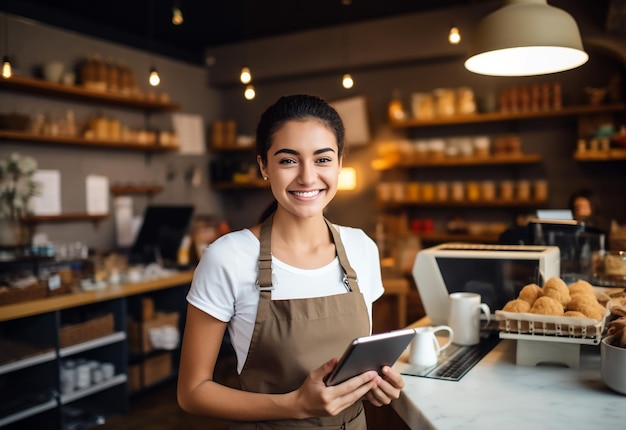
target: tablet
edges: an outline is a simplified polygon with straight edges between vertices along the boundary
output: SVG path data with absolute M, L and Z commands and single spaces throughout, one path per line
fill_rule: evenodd
M 350 378 L 370 370 L 375 370 L 379 371 L 385 365 L 392 366 L 413 339 L 415 335 L 415 329 L 403 329 L 367 336 L 357 338 L 352 341 L 340 359 L 337 366 L 325 381 L 327 386 L 339 384 Z

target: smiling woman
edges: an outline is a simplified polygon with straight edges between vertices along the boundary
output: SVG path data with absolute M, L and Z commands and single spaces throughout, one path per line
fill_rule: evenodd
M 324 216 L 324 211 L 337 192 L 344 147 L 344 127 L 338 112 L 320 98 L 307 95 L 295 95 L 281 98 L 264 112 L 257 127 L 257 161 L 263 177 L 270 181 L 275 203 L 259 225 L 222 236 L 207 248 L 199 264 L 187 299 L 189 303 L 179 371 L 178 399 L 182 408 L 191 413 L 239 421 L 231 428 L 238 429 L 258 428 L 263 429 L 306 427 L 327 428 L 366 428 L 363 399 L 375 406 L 387 405 L 398 397 L 404 385 L 401 375 L 390 367 L 362 373 L 334 386 L 326 386 L 325 379 L 336 367 L 338 357 L 351 340 L 372 333 L 372 303 L 383 294 L 379 255 L 375 242 L 359 229 L 331 224 Z M 237 357 L 237 368 L 241 391 L 225 387 L 213 381 L 214 369 L 206 363 L 215 363 L 222 337 L 227 328 Z

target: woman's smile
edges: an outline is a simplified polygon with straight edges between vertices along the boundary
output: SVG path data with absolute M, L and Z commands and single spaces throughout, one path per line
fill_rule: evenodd
M 321 190 L 313 190 L 309 191 L 288 191 L 294 196 L 307 199 L 311 199 L 317 197 L 321 192 Z

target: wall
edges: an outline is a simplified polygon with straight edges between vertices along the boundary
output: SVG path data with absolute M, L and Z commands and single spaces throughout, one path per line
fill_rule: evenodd
M 563 83 L 564 104 L 583 104 L 585 86 L 604 86 L 616 75 L 624 79 L 626 37 L 622 34 L 607 34 L 603 29 L 605 19 L 590 2 L 552 2 L 575 15 L 591 60 L 579 69 L 538 77 L 500 78 L 474 75 L 463 68 L 469 31 L 480 18 L 500 4 L 487 2 L 454 9 L 374 21 L 209 49 L 206 54 L 215 64 L 211 67 L 211 84 L 223 93 L 223 112 L 226 117 L 236 119 L 242 132 L 253 133 L 256 121 L 263 109 L 281 95 L 300 92 L 317 94 L 331 101 L 364 94 L 369 101 L 374 138 L 369 146 L 351 148 L 343 164 L 357 168 L 360 183 L 356 192 L 340 192 L 328 210 L 328 216 L 336 222 L 359 226 L 372 233 L 379 211 L 375 204 L 375 185 L 381 178 L 380 173 L 371 169 L 369 163 L 377 155 L 377 143 L 392 138 L 490 134 L 513 132 L 521 135 L 524 152 L 541 154 L 544 160 L 540 165 L 519 167 L 512 172 L 510 168 L 424 170 L 413 173 L 416 179 L 427 180 L 526 178 L 548 178 L 550 187 L 549 208 L 566 208 L 569 195 L 579 187 L 589 186 L 597 193 L 607 216 L 626 223 L 624 162 L 606 163 L 579 163 L 573 160 L 577 136 L 576 118 L 568 118 L 443 128 L 409 133 L 391 133 L 386 126 L 386 107 L 394 90 L 398 90 L 408 107 L 411 92 L 429 91 L 442 87 L 471 86 L 479 100 L 503 87 L 558 80 Z M 266 193 L 250 193 L 245 199 L 229 200 L 223 208 L 236 226 L 251 222 L 270 198 Z M 242 85 L 237 83 L 238 69 L 243 62 L 251 66 L 258 98 L 248 103 L 241 97 Z M 463 210 L 468 219 L 512 222 L 516 213 L 509 210 Z M 458 46 L 449 45 L 445 38 L 451 21 L 461 28 L 465 40 Z M 421 210 L 417 215 L 435 218 L 440 227 L 455 213 L 450 210 Z M 340 86 L 340 79 L 345 69 L 356 79 L 354 89 L 347 91 Z
M 33 156 L 41 169 L 55 169 L 61 171 L 61 203 L 63 213 L 86 212 L 85 179 L 88 174 L 106 175 L 111 183 L 158 183 L 164 185 L 164 191 L 149 200 L 156 204 L 170 204 L 193 203 L 198 214 L 221 214 L 220 196 L 208 190 L 207 168 L 210 155 L 180 155 L 173 153 L 144 154 L 138 151 L 8 142 L 3 140 L 0 144 L 0 157 L 16 152 Z M 162 81 L 157 91 L 167 92 L 173 101 L 181 104 L 181 113 L 201 115 L 206 125 L 222 115 L 219 92 L 206 84 L 208 77 L 205 68 L 161 57 L 152 58 L 147 53 L 52 27 L 11 15 L 9 22 L 9 50 L 16 74 L 33 76 L 45 61 L 58 60 L 70 65 L 76 64 L 87 54 L 99 53 L 103 58 L 124 61 L 135 73 L 137 83 L 143 91 L 148 91 L 147 74 L 152 61 L 158 68 Z M 66 110 L 72 109 L 79 124 L 98 113 L 117 118 L 124 124 L 134 127 L 143 126 L 145 118 L 142 113 L 127 109 L 101 106 L 96 103 L 67 101 L 60 99 L 34 96 L 3 90 L 0 94 L 0 111 L 25 113 L 33 115 L 40 113 L 58 118 L 64 117 Z M 39 225 L 37 231 L 47 233 L 50 240 L 67 242 L 79 240 L 95 249 L 111 249 L 115 247 L 114 218 L 112 214 L 95 228 L 88 222 L 79 222 Z M 195 165 L 202 169 L 202 184 L 197 188 L 191 187 L 184 174 Z M 171 129 L 171 114 L 154 114 L 150 120 L 155 127 Z M 136 214 L 141 214 L 149 201 L 145 196 L 134 197 Z

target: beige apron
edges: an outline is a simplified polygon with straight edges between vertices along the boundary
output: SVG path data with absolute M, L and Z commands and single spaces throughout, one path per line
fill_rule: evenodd
M 356 274 L 349 263 L 338 231 L 326 220 L 333 238 L 340 263 L 346 275 L 344 279 L 348 293 L 316 298 L 271 301 L 271 241 L 272 216 L 261 227 L 261 248 L 259 260 L 259 279 L 260 299 L 253 333 L 247 358 L 240 376 L 241 387 L 245 391 L 275 394 L 290 392 L 300 387 L 310 372 L 334 356 L 338 357 L 353 338 L 369 334 L 369 317 L 366 305 L 357 283 Z M 292 419 L 260 422 L 236 422 L 230 427 L 237 430 L 296 429 L 353 429 L 363 430 L 367 428 L 362 402 L 359 401 L 336 416 L 299 420 Z

